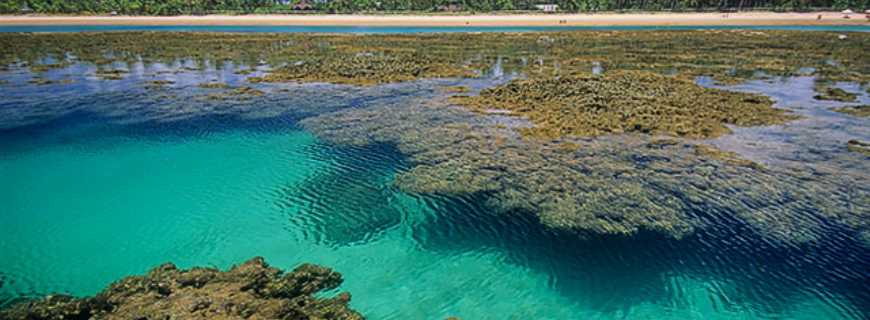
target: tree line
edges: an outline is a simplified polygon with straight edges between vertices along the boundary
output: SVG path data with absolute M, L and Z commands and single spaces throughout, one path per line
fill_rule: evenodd
M 425 12 L 430 11 L 455 11 L 476 12 L 526 10 L 535 10 L 535 5 L 546 3 L 558 4 L 559 11 L 568 12 L 620 11 L 626 10 L 669 11 L 718 10 L 724 11 L 747 10 L 799 11 L 818 9 L 831 9 L 840 10 L 849 8 L 859 12 L 870 6 L 870 0 L 554 0 L 550 1 L 542 0 L 295 0 L 287 1 L 265 0 L 0 0 L 0 13 L 87 14 L 100 14 L 115 13 L 125 15 L 166 15 L 231 13 L 236 14 L 261 13 L 286 13 L 301 9 L 327 13 L 411 11 Z M 305 5 L 297 6 L 301 2 Z

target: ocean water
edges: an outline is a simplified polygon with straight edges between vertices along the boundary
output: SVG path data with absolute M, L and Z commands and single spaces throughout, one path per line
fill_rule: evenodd
M 833 235 L 813 244 L 782 246 L 760 239 L 736 221 L 722 221 L 720 225 L 677 241 L 645 232 L 632 237 L 585 237 L 549 230 L 528 214 L 487 210 L 485 195 L 445 196 L 406 194 L 392 184 L 395 175 L 409 169 L 408 161 L 394 145 L 378 144 L 361 147 L 331 144 L 302 129 L 300 119 L 347 108 L 369 108 L 435 94 L 437 85 L 453 84 L 448 80 L 365 88 L 325 85 L 261 85 L 266 95 L 245 100 L 214 101 L 199 99 L 210 91 L 196 87 L 193 79 L 218 78 L 231 84 L 242 81 L 230 71 L 209 69 L 198 73 L 171 75 L 176 82 L 159 95 L 137 84 L 145 75 L 168 66 L 139 66 L 124 80 L 113 82 L 79 76 L 73 84 L 41 86 L 25 85 L 28 75 L 11 73 L 0 100 L 0 304 L 57 292 L 81 295 L 94 294 L 117 278 L 139 273 L 168 260 L 182 267 L 203 266 L 225 268 L 259 254 L 274 266 L 287 269 L 305 261 L 326 265 L 342 273 L 346 282 L 338 290 L 352 292 L 352 306 L 371 319 L 442 319 L 452 315 L 467 319 L 867 319 L 870 302 L 870 251 L 850 237 Z M 80 75 L 84 65 L 57 73 Z

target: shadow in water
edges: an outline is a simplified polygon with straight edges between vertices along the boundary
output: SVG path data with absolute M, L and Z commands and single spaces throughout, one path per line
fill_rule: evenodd
M 298 184 L 285 187 L 281 192 L 284 196 L 278 204 L 279 208 L 290 215 L 290 219 L 312 240 L 336 246 L 360 244 L 373 240 L 385 231 L 401 223 L 406 213 L 399 195 L 391 186 L 395 173 L 406 166 L 404 159 L 393 147 L 385 144 L 356 147 L 339 146 L 318 143 L 307 147 L 306 154 L 317 162 L 328 163 L 328 167 Z
M 673 279 L 688 279 L 708 283 L 707 291 L 726 309 L 748 309 L 766 315 L 786 315 L 803 299 L 817 298 L 836 309 L 846 318 L 866 318 L 861 309 L 870 304 L 870 293 L 866 289 L 870 283 L 866 270 L 870 270 L 870 251 L 856 242 L 848 230 L 829 230 L 843 234 L 828 242 L 811 244 L 798 247 L 786 247 L 765 241 L 736 219 L 713 222 L 726 228 L 718 228 L 683 239 L 670 239 L 653 232 L 641 232 L 632 237 L 580 235 L 575 233 L 555 231 L 540 224 L 533 214 L 518 212 L 499 213 L 486 208 L 484 194 L 459 199 L 443 198 L 441 208 L 415 225 L 413 235 L 422 248 L 433 251 L 462 252 L 486 249 L 503 253 L 507 262 L 550 275 L 550 284 L 566 296 L 604 313 L 625 314 L 633 306 L 643 303 L 678 307 L 688 305 L 686 288 Z
M 725 212 L 694 214 L 706 218 L 711 227 L 682 239 L 667 238 L 658 233 L 642 231 L 633 236 L 607 236 L 558 231 L 544 226 L 530 212 L 500 212 L 487 206 L 487 195 L 479 194 L 460 197 L 410 195 L 399 192 L 391 184 L 396 173 L 407 168 L 405 160 L 395 148 L 384 144 L 354 147 L 318 143 L 309 147 L 309 156 L 332 165 L 302 183 L 284 188 L 280 206 L 309 238 L 334 246 L 360 245 L 373 241 L 392 228 L 405 228 L 419 249 L 446 256 L 497 252 L 504 262 L 549 276 L 549 285 L 569 299 L 604 314 L 627 315 L 637 305 L 655 305 L 673 309 L 687 309 L 698 303 L 697 289 L 699 285 L 715 307 L 727 311 L 779 317 L 794 312 L 796 304 L 809 300 L 821 301 L 845 318 L 866 318 L 861 308 L 870 305 L 870 294 L 866 290 L 870 282 L 870 251 L 859 243 L 849 229 L 822 220 L 824 232 L 831 234 L 823 240 L 794 247 L 766 240 L 742 221 Z M 410 208 L 403 199 L 423 204 L 424 210 Z

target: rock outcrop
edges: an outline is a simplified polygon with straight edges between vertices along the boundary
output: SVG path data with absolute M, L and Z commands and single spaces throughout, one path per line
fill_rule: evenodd
M 132 276 L 121 279 L 93 297 L 78 298 L 61 295 L 49 296 L 39 300 L 20 303 L 0 312 L 0 319 L 235 319 L 364 319 L 361 315 L 348 307 L 349 293 L 341 293 L 332 298 L 313 297 L 316 292 L 337 288 L 342 282 L 341 275 L 328 268 L 304 263 L 288 274 L 267 265 L 263 258 L 257 257 L 224 272 L 211 268 L 192 268 L 188 270 L 179 270 L 175 265 L 168 263 L 155 268 L 143 276 Z

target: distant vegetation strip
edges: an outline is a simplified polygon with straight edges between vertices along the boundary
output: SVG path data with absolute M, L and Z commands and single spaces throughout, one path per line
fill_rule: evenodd
M 556 5 L 555 10 L 564 12 L 620 11 L 627 10 L 674 11 L 717 10 L 721 11 L 750 10 L 794 11 L 850 9 L 860 11 L 870 7 L 870 0 L 555 0 L 551 1 L 537 0 L 75 0 L 0 0 L 0 13 L 7 14 L 33 13 L 52 14 L 101 14 L 148 15 L 252 14 L 275 14 L 297 12 L 344 13 L 365 12 L 460 12 L 527 11 L 540 9 L 539 5 L 548 4 Z

